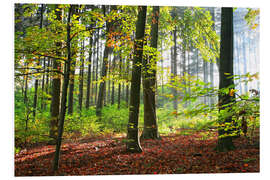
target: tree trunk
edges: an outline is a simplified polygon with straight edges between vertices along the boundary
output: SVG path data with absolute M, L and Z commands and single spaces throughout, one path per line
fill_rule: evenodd
M 162 71 L 161 78 L 161 95 L 162 93 L 161 98 L 164 94 L 164 76 L 163 78 L 164 74 L 164 61 L 163 54 L 164 56 L 163 51 L 163 43 L 161 43 L 161 59 L 162 57 L 161 62 L 161 73 Z M 164 98 L 162 98 L 162 102 L 161 103 L 163 108 L 164 105 L 164 101 L 165 103 Z
M 95 79 L 96 82 L 95 87 L 95 104 L 97 104 L 97 100 L 98 86 L 98 82 L 97 84 L 98 78 L 98 72 L 99 58 L 99 30 L 98 28 L 97 35 L 97 45 L 96 50 L 97 48 L 96 55 L 96 65 L 95 69 L 96 67 L 96 71 L 95 74 L 96 72 Z
M 71 76 L 70 74 L 71 78 L 70 76 L 69 90 L 68 103 L 68 114 L 73 114 L 73 105 L 74 101 L 73 103 L 74 97 L 74 90 L 75 76 L 76 62 L 76 58 L 72 58 L 71 63 L 71 74 L 70 72 Z
M 64 123 L 66 110 L 67 92 L 68 88 L 71 64 L 71 39 L 70 35 L 71 27 L 70 22 L 72 14 L 74 7 L 74 5 L 71 5 L 69 9 L 67 21 L 67 46 L 67 60 L 65 63 L 64 81 L 63 84 L 62 89 L 61 106 L 60 115 L 58 132 L 57 141 L 54 159 L 53 164 L 53 170 L 56 171 L 58 170 L 59 160 L 61 144 L 62 140 L 62 136 L 64 127 Z
M 121 84 L 119 81 L 118 86 L 118 107 L 117 105 L 118 109 L 120 109 L 121 97 Z M 121 73 L 122 67 L 122 55 L 120 50 L 119 55 L 119 75 L 120 77 L 118 78 L 121 78 L 121 75 L 122 71 Z
M 210 83 L 211 88 L 214 88 L 214 83 L 215 85 L 214 80 L 214 62 L 211 61 L 210 64 L 210 79 L 211 85 Z M 215 24 L 215 8 L 213 8 L 213 11 L 211 11 L 212 18 L 214 22 L 213 27 L 213 31 L 216 31 Z M 209 99 L 210 97 L 210 106 L 213 107 L 214 105 L 214 97 L 210 96 Z
M 174 70 L 173 73 L 174 71 L 173 75 L 175 79 L 177 76 L 177 33 L 176 35 L 177 31 L 176 26 L 175 29 L 173 32 L 173 39 L 174 43 L 173 52 L 173 66 Z M 176 88 L 173 88 L 173 93 L 174 99 L 173 104 L 175 112 L 175 116 L 177 116 L 178 108 L 177 96 L 177 92 Z
M 95 99 L 94 101 L 96 89 L 95 88 L 95 82 L 94 84 L 95 80 L 96 68 L 95 66 L 97 59 L 95 59 L 96 55 L 96 45 L 95 45 L 97 41 L 97 39 L 94 35 L 95 39 L 93 43 L 93 61 L 92 65 L 93 63 L 92 74 L 92 84 L 91 89 L 92 89 L 90 97 L 90 104 L 92 104 L 93 106 Z
M 126 107 L 130 106 L 129 105 L 129 63 L 130 65 L 129 60 L 128 58 L 126 61 L 126 67 L 127 77 L 126 92 Z
M 203 59 L 203 77 L 204 83 L 208 83 L 208 62 L 207 61 Z M 208 103 L 208 96 L 204 96 L 203 98 L 204 100 L 204 104 L 207 105 Z M 205 90 L 207 88 L 209 87 L 206 85 L 204 85 Z
M 234 90 L 234 83 L 233 78 L 228 78 L 233 75 L 233 70 L 233 8 L 222 8 L 221 27 L 221 42 L 220 57 L 220 61 L 219 78 L 220 76 L 219 89 L 221 89 L 231 87 L 230 89 Z M 226 151 L 234 149 L 234 146 L 232 140 L 232 136 L 229 136 L 225 134 L 230 134 L 230 130 L 226 130 L 226 128 L 219 128 L 218 133 L 219 135 L 217 149 L 219 151 Z M 235 95 L 230 95 L 228 92 L 227 94 L 220 92 L 218 96 L 219 100 L 219 111 L 223 110 L 224 109 L 224 105 L 226 105 L 235 101 Z M 220 116 L 219 119 L 219 123 L 221 124 L 228 123 L 232 123 L 232 117 L 227 117 L 225 118 Z M 225 137 L 220 137 L 223 136 Z
M 108 85 L 107 92 L 108 90 L 107 97 L 107 103 L 110 104 L 111 94 L 111 79 L 110 77 L 108 81 Z M 112 54 L 111 50 L 110 50 L 108 62 L 109 74 L 112 72 L 111 69 L 111 54 Z
M 82 107 L 83 93 L 84 72 L 84 39 L 81 44 L 81 61 L 80 68 L 79 77 L 80 75 L 79 80 L 80 84 L 79 85 L 79 110 L 82 111 Z
M 112 83 L 112 87 L 111 98 L 111 105 L 114 105 L 115 95 L 115 83 L 113 79 Z M 112 71 L 116 70 L 115 69 L 116 57 L 115 53 L 114 55 L 112 65 Z
M 191 60 L 190 54 L 191 48 L 189 43 L 189 47 L 187 53 L 188 64 L 187 69 L 188 67 L 187 71 L 188 77 L 188 96 L 192 95 L 191 94 L 191 81 L 190 83 L 191 79 L 190 80 L 191 72 L 191 64 L 190 60 Z M 188 99 L 188 106 L 190 106 L 191 102 L 190 103 L 190 99 Z
M 24 104 L 29 104 L 27 103 L 28 99 L 27 93 L 28 87 L 28 75 L 25 75 L 24 78 Z M 25 64 L 26 68 L 28 65 L 26 62 Z
M 42 90 L 41 103 L 40 102 L 41 106 L 41 110 L 45 109 L 44 108 L 44 97 L 45 83 L 45 74 L 42 75 L 42 79 L 41 90 Z M 46 58 L 44 58 L 43 61 L 43 69 L 46 69 Z
M 71 56 L 72 57 L 71 66 L 71 71 L 69 87 L 68 105 L 68 114 L 73 114 L 74 104 L 74 89 L 75 77 L 76 63 L 77 51 L 75 47 L 74 50 L 74 51 Z M 75 10 L 74 8 L 74 13 L 78 13 L 78 5 L 74 6 Z M 72 40 L 75 42 L 73 43 L 76 48 L 78 45 L 78 40 Z M 78 20 L 79 20 L 79 16 L 75 19 Z
M 186 47 L 186 44 L 183 45 L 185 46 L 183 47 L 182 46 L 183 61 L 183 70 L 182 75 L 184 78 L 187 72 L 186 59 L 186 48 L 183 48 Z M 187 92 L 187 83 L 185 79 L 183 80 L 184 88 L 184 96 L 186 96 Z M 187 107 L 187 103 L 185 100 L 184 105 L 185 109 Z M 185 41 L 184 41 L 184 43 L 187 43 Z
M 199 78 L 199 70 L 200 72 L 199 67 L 199 56 L 198 49 L 196 49 L 196 80 L 200 79 Z
M 143 96 L 144 104 L 144 127 L 143 132 L 141 138 L 144 139 L 157 139 L 159 138 L 157 122 L 156 113 L 156 101 L 155 97 L 156 87 L 156 76 L 157 56 L 155 51 L 154 55 L 150 55 L 148 60 L 146 57 L 143 64 L 144 65 L 144 69 L 143 88 L 143 92 L 144 98 Z M 151 35 L 151 44 L 150 46 L 157 51 L 158 33 L 159 10 L 159 6 L 155 6 L 154 5 L 152 14 Z M 151 68 L 151 64 L 154 64 L 154 67 Z
M 47 73 L 46 76 L 45 89 L 46 95 L 49 94 L 50 84 L 50 80 L 49 73 Z M 48 70 L 51 66 L 51 60 L 52 59 L 48 58 L 47 67 Z M 44 108 L 46 111 L 47 105 L 47 103 L 44 103 Z M 45 98 L 45 102 L 47 99 L 48 98 Z
M 141 75 L 141 69 L 143 50 L 145 29 L 146 15 L 147 7 L 145 6 L 138 6 L 138 16 L 136 26 L 136 34 L 134 46 L 134 52 L 132 70 L 131 88 L 129 114 L 129 118 L 127 130 L 127 139 L 126 148 L 128 152 L 136 153 L 137 152 L 142 152 L 142 149 L 140 145 L 138 133 L 138 125 L 139 111 L 140 101 L 140 97 Z
M 38 97 L 38 89 L 39 81 L 37 76 L 35 82 L 35 83 L 34 87 L 35 86 L 34 98 L 33 103 L 33 120 L 35 120 L 36 112 Z M 40 15 L 40 22 L 39 27 L 41 30 L 43 23 L 43 12 L 44 6 L 45 5 L 41 4 Z M 39 56 L 37 65 L 39 66 L 40 64 L 40 58 Z
M 60 100 L 60 96 L 61 80 L 61 76 L 62 75 L 54 73 L 52 77 L 52 84 L 51 97 L 52 95 L 51 102 L 51 109 L 50 130 L 50 137 L 53 139 L 48 143 L 52 144 L 55 144 L 56 142 L 57 136 L 57 132 L 59 120 Z M 60 70 L 61 68 L 61 62 L 56 59 L 54 59 L 53 62 L 53 70 Z M 61 18 L 62 12 L 62 10 L 58 11 L 56 11 L 57 19 L 58 21 L 62 21 L 62 16 Z M 62 43 L 60 42 L 56 42 L 57 49 L 60 49 L 62 45 Z M 59 57 L 61 57 L 61 51 L 57 51 L 56 54 Z M 57 4 L 56 9 L 59 9 L 59 7 Z
M 86 109 L 89 109 L 90 103 L 91 85 L 91 74 L 92 58 L 92 51 L 93 37 L 91 36 L 93 36 L 91 33 L 89 40 L 89 53 L 88 66 L 88 70 L 87 74 L 88 72 L 87 81 L 87 86 L 86 101 L 86 105 L 85 103 Z
M 96 110 L 96 114 L 97 116 L 101 116 L 101 111 L 104 104 L 105 90 L 105 83 L 106 83 L 105 79 L 107 75 L 108 63 L 108 57 L 110 49 L 110 48 L 107 43 L 111 37 L 107 36 L 106 39 L 105 47 L 103 57 L 103 63 L 102 67 L 101 76 L 102 81 L 100 82 L 99 89 L 98 97 L 97 101 Z M 112 22 L 107 21 L 106 24 L 106 32 L 109 33 L 112 31 Z M 112 12 L 114 9 L 115 11 L 117 6 L 114 5 L 110 7 L 112 7 Z M 103 6 L 104 8 L 104 16 L 105 14 L 105 6 Z

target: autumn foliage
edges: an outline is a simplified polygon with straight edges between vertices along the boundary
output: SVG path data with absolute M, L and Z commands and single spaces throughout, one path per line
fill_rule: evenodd
M 236 150 L 227 152 L 218 152 L 215 150 L 217 139 L 217 132 L 208 132 L 208 138 L 205 138 L 205 131 L 198 131 L 188 135 L 182 133 L 172 134 L 168 136 L 163 136 L 161 140 L 143 140 L 141 143 L 143 149 L 143 153 L 127 153 L 125 147 L 125 143 L 123 138 L 111 138 L 105 137 L 101 139 L 87 139 L 65 142 L 61 149 L 60 168 L 54 175 L 51 165 L 55 148 L 54 146 L 48 145 L 39 146 L 24 150 L 15 155 L 15 176 L 32 176 L 65 175 L 112 175 L 135 174 L 174 174 L 197 173 L 208 173 L 259 172 L 259 157 L 258 136 L 251 142 L 244 138 L 235 139 L 237 146 Z

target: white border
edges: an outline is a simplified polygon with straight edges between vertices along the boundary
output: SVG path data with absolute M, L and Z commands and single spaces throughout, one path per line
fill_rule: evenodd
M 267 175 L 269 175 L 268 169 L 269 165 L 269 134 L 268 134 L 270 126 L 269 120 L 269 111 L 267 105 L 270 99 L 269 78 L 270 59 L 268 58 L 269 54 L 269 31 L 269 17 L 270 7 L 265 0 L 199 0 L 148 0 L 95 0 L 30 0 L 25 0 L 21 1 L 17 0 L 11 1 L 3 1 L 1 5 L 0 17 L 1 17 L 1 67 L 1 89 L 0 96 L 1 104 L 0 108 L 1 126 L 1 139 L 5 141 L 1 146 L 1 154 L 4 160 L 1 157 L 1 177 L 5 177 L 2 179 L 13 179 L 14 174 L 13 139 L 13 124 L 14 112 L 13 108 L 14 104 L 13 81 L 14 77 L 13 73 L 13 56 L 13 41 L 14 37 L 13 30 L 13 3 L 61 3 L 68 4 L 72 3 L 77 4 L 110 4 L 114 4 L 137 5 L 157 5 L 164 6 L 168 5 L 181 6 L 200 6 L 219 7 L 223 6 L 230 7 L 259 7 L 261 10 L 260 34 L 261 38 L 260 53 L 261 61 L 260 59 L 261 99 L 261 158 L 261 173 L 235 174 L 202 174 L 196 175 L 192 174 L 184 175 L 165 175 L 151 176 L 154 178 L 168 178 L 177 179 L 181 178 L 186 179 L 214 179 L 243 178 L 248 179 L 266 179 Z M 116 179 L 125 179 L 129 178 L 133 179 L 144 178 L 150 178 L 150 175 L 125 175 L 123 176 L 99 176 L 51 177 L 35 177 L 35 179 L 73 179 L 77 178 L 82 179 L 101 179 L 105 178 Z M 30 177 L 24 177 L 21 179 L 34 179 Z

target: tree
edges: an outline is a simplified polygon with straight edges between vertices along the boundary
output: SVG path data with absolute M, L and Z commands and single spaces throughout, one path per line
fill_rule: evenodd
M 159 6 L 154 6 L 153 8 L 151 26 L 151 39 L 150 48 L 151 46 L 153 52 L 150 53 L 154 55 L 149 55 L 149 60 L 148 58 L 144 58 L 144 64 L 143 62 L 144 70 L 143 89 L 144 111 L 144 127 L 143 132 L 141 138 L 146 139 L 155 139 L 159 138 L 157 122 L 156 113 L 156 100 L 155 96 L 156 88 L 156 81 L 157 51 L 158 33 L 159 11 Z
M 59 119 L 60 101 L 60 97 L 61 79 L 61 75 L 57 73 L 54 73 L 52 77 L 52 82 L 51 97 L 52 95 L 51 102 L 51 111 L 50 130 L 50 136 L 52 139 L 51 143 L 55 144 L 57 136 L 57 132 Z M 59 5 L 56 5 L 55 9 L 59 9 L 59 11 L 56 11 L 56 19 L 60 24 L 62 20 L 61 14 L 62 16 L 62 9 L 59 8 Z M 53 62 L 53 70 L 56 70 L 61 69 L 61 62 L 60 62 L 56 59 L 54 59 Z M 61 41 L 57 41 L 56 44 L 59 50 L 60 49 L 62 45 Z M 56 54 L 59 58 L 62 54 L 61 51 L 57 51 Z M 59 34 L 62 32 L 60 31 L 56 32 Z
M 73 13 L 74 9 L 74 5 L 71 5 L 69 8 L 68 16 L 67 21 L 67 38 L 66 42 L 67 46 L 67 61 L 65 61 L 65 68 L 63 84 L 62 88 L 61 105 L 60 114 L 58 131 L 56 148 L 55 153 L 53 164 L 53 170 L 56 171 L 58 170 L 59 158 L 60 154 L 60 150 L 62 141 L 62 137 L 64 125 L 65 116 L 66 112 L 67 90 L 68 90 L 69 80 L 71 65 L 71 34 L 70 36 L 71 30 L 71 17 Z
M 91 95 L 91 71 L 92 61 L 93 63 L 92 58 L 92 48 L 93 40 L 92 33 L 89 38 L 89 49 L 88 53 L 89 51 L 88 66 L 88 70 L 87 74 L 88 72 L 87 81 L 87 86 L 86 101 L 86 105 L 85 103 L 86 109 L 89 109 L 90 103 L 90 98 L 93 98 L 89 95 Z
M 224 126 L 224 124 L 229 124 L 229 126 L 233 126 L 232 117 L 231 115 L 222 116 L 222 112 L 224 112 L 227 107 L 224 106 L 230 106 L 235 100 L 235 94 L 230 92 L 234 92 L 234 81 L 232 77 L 234 73 L 233 72 L 233 8 L 222 8 L 221 27 L 221 41 L 220 53 L 219 84 L 219 89 L 221 90 L 227 87 L 228 91 L 224 92 L 225 91 L 220 91 L 218 95 L 219 103 L 219 122 L 222 127 L 217 131 L 219 135 L 217 149 L 219 151 L 225 151 L 234 149 L 234 145 L 233 145 L 231 133 L 232 129 L 231 127 Z
M 38 78 L 36 78 L 35 83 L 34 87 L 35 86 L 34 98 L 33 105 L 33 116 L 35 119 L 36 113 L 37 104 L 38 98 L 38 86 L 39 82 Z M 40 11 L 40 21 L 39 28 L 41 29 L 43 25 L 43 16 L 44 6 L 45 5 L 41 4 Z M 40 62 L 41 60 L 39 56 L 38 61 L 38 65 L 40 65 Z
M 132 68 L 132 73 L 131 86 L 130 97 L 129 118 L 127 130 L 127 139 L 126 148 L 128 152 L 142 152 L 142 148 L 141 148 L 138 136 L 138 125 L 139 111 L 140 99 L 140 95 L 141 77 L 141 73 L 142 57 L 143 53 L 144 37 L 145 31 L 146 15 L 147 7 L 145 6 L 138 6 L 138 13 L 136 27 L 136 32 L 134 46 L 134 52 Z
M 80 112 L 82 110 L 83 94 L 84 74 L 84 40 L 82 40 L 81 47 L 81 60 L 79 76 L 80 76 L 79 79 L 80 80 L 79 83 L 80 81 L 79 88 L 79 108 Z
M 96 39 L 97 37 L 96 44 L 96 57 L 95 72 L 95 83 L 96 81 L 95 86 L 95 104 L 97 104 L 97 100 L 98 86 L 98 79 L 99 65 L 98 67 L 99 63 L 99 49 L 100 45 L 99 41 L 100 35 L 100 31 L 99 27 L 97 31 L 97 35 Z
M 118 98 L 117 105 L 118 109 L 120 109 L 121 97 L 121 84 L 119 81 L 118 86 Z M 119 55 L 119 70 L 120 74 L 119 74 L 121 78 L 122 63 L 122 54 L 120 50 Z
M 71 68 L 71 73 L 69 87 L 68 105 L 68 114 L 73 114 L 74 97 L 74 91 L 75 75 L 76 63 L 77 51 L 78 41 L 76 38 L 76 40 L 73 44 L 72 42 L 72 46 L 74 46 L 73 51 L 71 57 L 72 57 Z M 75 9 L 73 10 L 78 16 L 76 16 L 75 20 L 79 20 L 78 10 L 78 5 L 74 5 L 74 7 Z
M 108 43 L 109 39 L 110 39 L 109 34 L 112 30 L 112 26 L 113 22 L 109 21 L 109 19 L 107 19 L 106 24 L 106 32 L 107 34 L 106 41 L 103 58 L 103 62 L 102 66 L 101 77 L 102 81 L 100 82 L 99 89 L 98 97 L 97 101 L 96 110 L 96 114 L 97 116 L 101 116 L 101 111 L 104 104 L 104 100 L 105 94 L 104 96 L 105 90 L 105 82 L 106 84 L 105 77 L 107 76 L 108 64 L 108 59 L 110 48 Z M 118 6 L 111 6 L 111 11 L 115 11 L 117 7 Z M 106 12 L 105 5 L 103 6 L 104 16 L 106 16 Z
M 114 105 L 115 99 L 115 83 L 113 79 L 112 83 L 112 87 L 111 98 L 111 105 Z M 112 61 L 112 71 L 116 70 L 115 69 L 116 60 L 116 56 L 115 53 Z

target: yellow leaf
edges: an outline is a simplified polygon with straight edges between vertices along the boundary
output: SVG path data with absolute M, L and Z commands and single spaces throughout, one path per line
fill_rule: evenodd
M 234 95 L 235 91 L 234 89 L 230 89 L 229 95 L 232 96 Z
M 259 78 L 259 73 L 256 73 L 252 76 L 258 80 Z

